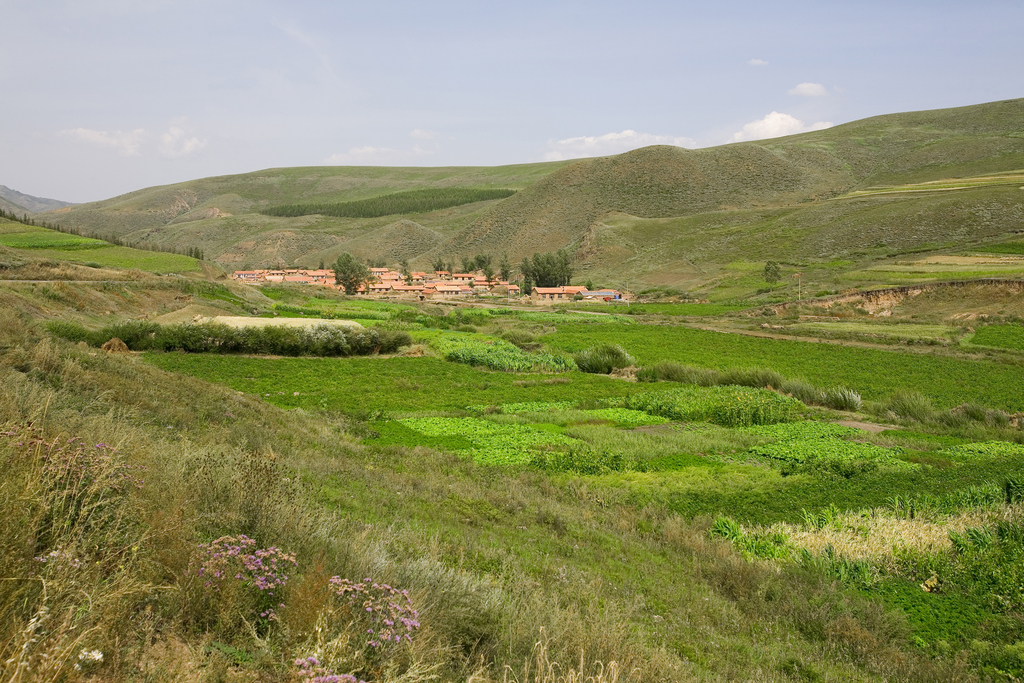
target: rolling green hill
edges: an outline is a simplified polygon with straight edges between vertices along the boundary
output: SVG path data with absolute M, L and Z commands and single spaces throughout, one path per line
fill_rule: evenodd
M 668 286 L 720 296 L 750 293 L 759 286 L 755 265 L 769 259 L 788 264 L 788 272 L 804 272 L 811 288 L 840 288 L 855 284 L 905 283 L 908 273 L 893 275 L 891 259 L 911 254 L 968 252 L 1009 240 L 1024 223 L 1024 99 L 950 109 L 879 116 L 796 136 L 695 150 L 657 146 L 605 158 L 490 168 L 310 168 L 276 169 L 146 189 L 101 202 L 66 208 L 45 217 L 90 235 L 120 237 L 140 246 L 198 248 L 226 268 L 329 262 L 344 250 L 361 257 L 405 258 L 421 268 L 438 256 L 451 260 L 479 253 L 508 254 L 514 262 L 535 252 L 569 247 L 575 251 L 578 275 L 600 281 L 628 281 L 649 286 Z M 408 190 L 452 187 L 516 189 L 516 195 L 424 213 L 362 218 L 335 218 L 317 215 L 281 219 L 258 213 L 273 206 L 354 201 Z M 907 267 L 921 278 L 934 279 L 928 268 Z

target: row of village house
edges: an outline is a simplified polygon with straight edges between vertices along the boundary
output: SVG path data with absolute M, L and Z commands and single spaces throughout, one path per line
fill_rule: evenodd
M 519 297 L 520 286 L 504 281 L 490 281 L 481 273 L 451 273 L 447 271 L 423 272 L 410 272 L 408 282 L 402 273 L 385 268 L 370 268 L 372 280 L 358 289 L 357 294 L 395 296 L 407 296 L 413 298 L 448 298 L 488 294 Z M 275 270 L 260 270 L 234 271 L 233 278 L 246 283 L 292 283 L 325 286 L 338 289 L 333 269 L 279 269 Z M 530 297 L 537 301 L 573 300 L 578 293 L 583 299 L 609 301 L 622 299 L 622 294 L 615 290 L 588 291 L 584 286 L 564 286 L 560 287 L 534 287 Z

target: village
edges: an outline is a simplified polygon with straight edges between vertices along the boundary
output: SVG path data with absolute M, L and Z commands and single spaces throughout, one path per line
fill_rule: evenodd
M 442 270 L 429 272 L 413 271 L 406 274 L 384 267 L 369 268 L 371 279 L 357 289 L 356 295 L 384 298 L 401 298 L 421 300 L 468 298 L 484 296 L 498 297 L 533 302 L 579 301 L 604 302 L 626 301 L 628 294 L 612 289 L 589 290 L 586 286 L 572 285 L 553 287 L 533 287 L 525 297 L 519 285 L 503 280 L 490 280 L 480 271 L 457 273 Z M 231 277 L 241 282 L 258 285 L 287 283 L 328 287 L 334 289 L 342 289 L 335 281 L 335 272 L 328 268 L 313 269 L 270 269 L 235 271 Z

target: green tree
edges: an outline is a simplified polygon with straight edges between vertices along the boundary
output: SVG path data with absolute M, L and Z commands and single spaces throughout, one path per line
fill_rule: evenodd
M 541 254 L 536 252 L 531 259 L 524 258 L 520 266 L 521 271 L 526 279 L 532 284 L 539 287 L 554 287 L 566 285 L 570 283 L 573 272 L 571 255 L 564 249 L 557 251 Z
M 507 253 L 502 255 L 499 267 L 499 272 L 501 280 L 507 282 L 510 280 L 512 272 L 512 267 L 509 261 Z
M 351 295 L 355 294 L 359 286 L 369 281 L 370 277 L 370 271 L 366 266 L 346 251 L 339 256 L 334 266 L 335 279 L 337 284 L 341 285 L 347 294 Z
M 769 285 L 773 289 L 775 283 L 777 283 L 781 278 L 781 270 L 779 264 L 774 261 L 767 261 L 764 268 L 763 275 L 764 279 Z
M 474 257 L 473 262 L 476 270 L 484 271 L 486 268 L 490 268 L 492 263 L 492 257 L 489 255 L 483 254 L 479 254 Z
M 447 270 L 445 266 L 446 266 L 445 262 L 443 258 L 439 257 L 432 265 L 435 272 Z

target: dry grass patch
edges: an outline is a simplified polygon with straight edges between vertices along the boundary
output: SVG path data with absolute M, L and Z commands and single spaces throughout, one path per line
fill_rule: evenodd
M 935 515 L 911 519 L 895 517 L 889 510 L 875 509 L 865 513 L 849 512 L 838 516 L 833 523 L 819 529 L 809 529 L 804 525 L 778 523 L 767 528 L 763 533 L 783 532 L 795 548 L 806 549 L 817 557 L 830 546 L 837 557 L 849 560 L 866 560 L 878 563 L 885 569 L 895 571 L 894 554 L 898 550 L 910 550 L 920 554 L 952 550 L 951 533 L 964 533 L 966 529 L 992 525 L 999 521 L 1020 521 L 1024 508 L 1019 503 L 994 510 L 975 509 L 954 515 Z

